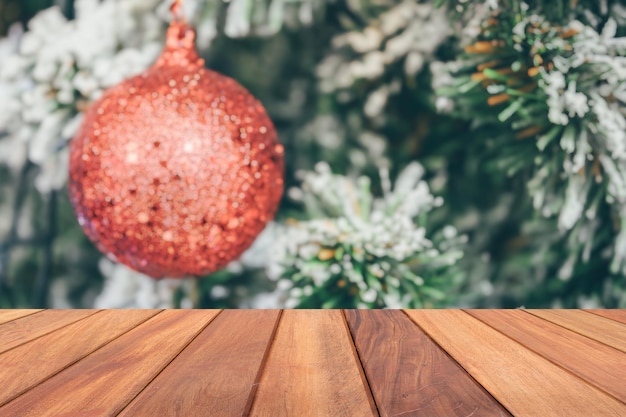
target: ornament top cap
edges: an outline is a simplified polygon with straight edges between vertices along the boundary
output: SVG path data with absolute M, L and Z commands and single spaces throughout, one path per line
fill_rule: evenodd
M 167 31 L 165 47 L 159 58 L 155 64 L 157 66 L 173 66 L 204 67 L 204 60 L 199 57 L 195 48 L 195 43 L 196 33 L 193 27 L 188 25 L 182 13 L 180 1 L 175 1 L 171 8 L 174 18 L 171 22 Z

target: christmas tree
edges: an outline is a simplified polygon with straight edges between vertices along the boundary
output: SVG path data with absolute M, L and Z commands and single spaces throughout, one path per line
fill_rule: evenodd
M 197 30 L 196 45 L 209 68 L 234 78 L 263 103 L 285 148 L 285 192 L 276 216 L 246 253 L 223 269 L 204 277 L 153 279 L 106 258 L 87 239 L 74 216 L 67 193 L 69 146 L 89 105 L 108 88 L 147 69 L 162 51 L 172 0 L 132 0 L 18 1 L 1 0 L 0 96 L 0 308 L 25 307 L 253 307 L 350 308 L 509 307 L 626 308 L 626 7 L 618 0 L 525 1 L 512 0 L 470 1 L 184 0 L 185 17 Z

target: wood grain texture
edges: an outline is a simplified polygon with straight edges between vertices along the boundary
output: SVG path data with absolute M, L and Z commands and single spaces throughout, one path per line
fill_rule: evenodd
M 348 310 L 345 314 L 379 412 L 382 417 L 402 416 L 407 417 L 467 416 L 473 414 L 477 416 L 511 416 L 508 412 L 447 355 L 401 311 L 397 310 L 372 311 L 368 310 Z
M 273 417 L 290 416 L 307 417 L 352 416 L 359 417 L 376 416 L 375 408 L 359 364 L 354 347 L 341 311 L 335 310 L 285 310 L 282 315 L 270 353 L 265 365 L 258 389 L 252 406 L 251 415 Z
M 96 313 L 99 310 L 48 310 L 26 316 L 0 325 L 0 353 L 1 353 L 63 327 L 67 325 L 85 318 Z
M 121 313 L 114 311 L 102 311 L 33 340 L 0 355 L 0 405 L 3 405 L 23 392 L 58 372 L 144 321 L 157 314 L 157 310 L 128 310 Z
M 35 417 L 106 416 L 115 415 L 135 397 L 219 312 L 214 310 L 189 310 L 183 311 L 165 310 L 75 364 L 43 382 L 0 408 L 0 415 L 5 416 Z
M 616 310 L 615 309 L 609 310 L 589 309 L 591 310 L 584 310 L 584 311 L 617 321 L 621 323 L 626 324 L 626 309 Z
M 579 310 L 523 310 L 529 313 L 559 325 L 570 330 L 613 347 L 626 353 L 626 325 L 607 318 Z
M 427 311 L 407 310 L 407 314 L 462 366 L 502 404 L 515 416 L 544 417 L 561 416 L 565 417 L 612 416 L 626 416 L 626 405 L 589 384 L 466 313 L 458 310 L 431 310 Z
M 557 325 L 526 313 L 520 310 L 502 310 L 498 311 L 478 310 L 467 310 L 468 313 L 544 357 L 577 375 L 620 400 L 626 403 L 626 386 L 624 382 L 626 374 L 626 354 L 603 344 L 563 328 Z
M 42 311 L 37 309 L 7 309 L 5 310 L 0 310 L 0 324 L 1 324 L 23 317 Z
M 259 379 L 262 362 L 269 347 L 280 312 L 276 310 L 228 310 L 221 313 L 156 379 L 120 413 L 118 417 L 187 416 L 199 415 L 197 410 L 202 410 L 202 415 L 214 417 L 243 415 L 252 397 L 255 385 Z

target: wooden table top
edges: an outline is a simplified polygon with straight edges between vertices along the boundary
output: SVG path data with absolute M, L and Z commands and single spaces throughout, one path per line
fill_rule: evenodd
M 522 416 L 539 417 L 562 416 L 626 416 L 626 310 L 223 310 L 0 310 L 0 416 L 14 417 L 127 416 L 293 416 L 297 417 L 370 416 Z

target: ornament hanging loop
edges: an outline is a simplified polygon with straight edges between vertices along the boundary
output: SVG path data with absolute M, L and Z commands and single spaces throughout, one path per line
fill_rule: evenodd
M 175 21 L 180 23 L 187 24 L 186 19 L 184 14 L 183 5 L 183 0 L 174 0 L 170 8 L 170 9 Z
M 173 0 L 172 4 L 170 8 L 173 18 L 169 25 L 166 36 L 166 42 L 165 49 L 154 65 L 158 66 L 171 65 L 181 66 L 204 67 L 204 61 L 198 55 L 195 49 L 195 40 L 196 34 L 194 29 L 188 25 L 183 9 L 183 0 Z
M 183 8 L 183 0 L 173 0 L 170 8 L 173 18 L 167 31 L 166 40 L 166 48 L 157 62 L 157 65 L 169 64 L 184 65 L 193 65 L 200 66 L 204 65 L 204 61 L 199 58 L 194 48 L 195 34 L 194 29 L 187 24 Z

